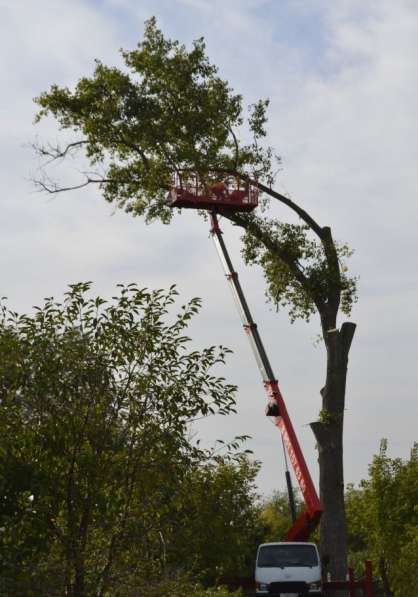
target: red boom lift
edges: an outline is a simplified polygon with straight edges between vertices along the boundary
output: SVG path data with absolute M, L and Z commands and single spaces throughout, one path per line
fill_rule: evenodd
M 173 207 L 210 210 L 211 226 L 211 233 L 227 278 L 230 283 L 234 298 L 261 374 L 268 399 L 266 415 L 272 418 L 275 424 L 279 429 L 297 480 L 305 501 L 305 510 L 296 518 L 289 472 L 285 471 L 293 523 L 286 536 L 287 541 L 307 541 L 312 531 L 317 527 L 323 510 L 290 419 L 276 378 L 274 374 L 255 323 L 253 319 L 236 272 L 233 267 L 219 227 L 217 215 L 237 211 L 250 212 L 258 205 L 258 188 L 248 183 L 244 184 L 231 178 L 211 184 L 203 184 L 196 176 L 184 177 L 176 175 L 167 202 Z

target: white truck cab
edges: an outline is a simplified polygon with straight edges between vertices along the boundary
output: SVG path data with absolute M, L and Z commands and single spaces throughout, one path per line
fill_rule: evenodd
M 256 591 L 257 597 L 273 596 L 282 597 L 295 597 L 304 596 L 319 597 L 321 593 L 321 565 L 318 550 L 315 543 L 295 542 L 262 543 L 258 548 L 255 571 Z

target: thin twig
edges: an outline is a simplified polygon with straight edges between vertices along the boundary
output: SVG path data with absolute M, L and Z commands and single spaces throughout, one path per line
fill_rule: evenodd
M 78 149 L 82 146 L 88 143 L 88 140 L 85 139 L 73 142 L 66 145 L 66 146 L 62 151 L 59 146 L 54 147 L 50 145 L 47 146 L 49 147 L 33 144 L 32 145 L 33 148 L 40 156 L 52 158 L 44 164 L 47 165 L 59 159 L 63 159 L 73 150 Z

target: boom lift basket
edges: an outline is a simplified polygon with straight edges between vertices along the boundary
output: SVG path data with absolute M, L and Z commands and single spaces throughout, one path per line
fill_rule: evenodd
M 255 185 L 248 183 L 244 183 L 237 178 L 230 177 L 210 183 L 201 181 L 197 175 L 182 175 L 176 174 L 173 178 L 172 185 L 167 200 L 168 204 L 172 207 L 200 209 L 223 212 L 230 211 L 251 212 L 258 204 L 258 190 Z

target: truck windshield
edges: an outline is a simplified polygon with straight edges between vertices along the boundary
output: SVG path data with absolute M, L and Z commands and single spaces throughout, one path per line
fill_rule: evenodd
M 309 567 L 318 566 L 318 559 L 315 547 L 311 545 L 292 545 L 271 545 L 261 547 L 258 554 L 257 567 Z

